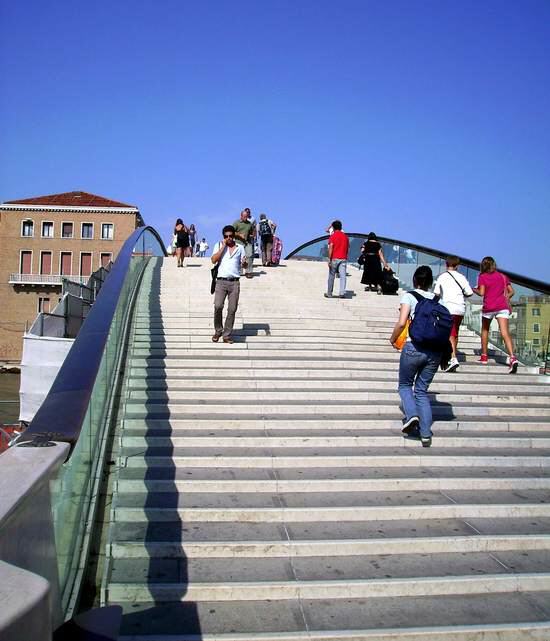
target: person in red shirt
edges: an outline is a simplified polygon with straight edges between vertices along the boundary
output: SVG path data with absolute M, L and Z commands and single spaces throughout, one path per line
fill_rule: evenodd
M 329 238 L 328 245 L 328 264 L 329 270 L 327 292 L 323 295 L 327 298 L 331 298 L 333 290 L 335 277 L 338 272 L 340 283 L 340 289 L 339 298 L 345 298 L 346 286 L 346 272 L 349 244 L 349 239 L 342 230 L 342 222 L 336 219 L 332 224 L 333 231 Z

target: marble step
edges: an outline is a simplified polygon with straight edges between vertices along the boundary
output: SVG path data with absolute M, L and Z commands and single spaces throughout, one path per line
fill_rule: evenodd
M 343 345 L 353 345 L 367 349 L 380 346 L 390 350 L 389 333 L 385 336 L 375 337 L 365 335 L 355 336 L 350 336 L 340 333 L 334 336 L 321 336 L 317 333 L 304 335 L 284 335 L 274 332 L 263 335 L 256 333 L 233 332 L 232 337 L 236 343 L 259 344 L 286 344 L 307 345 L 311 344 L 316 346 L 320 344 Z M 135 335 L 132 341 L 134 347 L 146 346 L 157 347 L 167 346 L 182 347 L 190 344 L 201 348 L 211 343 L 212 329 L 208 330 L 194 331 L 187 333 L 174 333 Z M 460 351 L 467 349 L 480 351 L 480 343 L 478 337 L 466 338 L 460 339 Z
M 282 367 L 275 362 L 268 360 L 243 360 L 239 367 L 225 368 L 223 381 L 234 380 L 245 380 L 250 385 L 261 384 L 265 381 L 276 381 L 283 378 L 283 384 L 289 381 L 304 382 L 309 381 L 335 381 L 343 384 L 349 380 L 366 381 L 365 388 L 372 382 L 380 382 L 384 384 L 384 389 L 397 384 L 397 367 L 392 364 L 385 364 L 384 368 L 369 368 L 357 363 L 350 363 L 350 369 L 345 369 L 341 363 L 328 367 L 317 362 L 303 363 L 301 368 L 293 364 L 288 368 Z M 550 378 L 527 373 L 521 368 L 520 375 L 510 376 L 507 369 L 501 365 L 493 365 L 484 366 L 462 363 L 457 371 L 450 373 L 444 373 L 439 370 L 434 379 L 433 385 L 440 383 L 465 383 L 476 386 L 481 385 L 486 387 L 481 389 L 491 389 L 491 383 L 502 385 L 526 385 L 535 392 L 550 393 Z M 148 366 L 145 361 L 142 367 L 128 367 L 127 373 L 130 384 L 136 379 L 146 379 L 148 383 L 154 379 L 173 382 L 178 381 L 189 382 L 190 385 L 199 385 L 201 380 L 215 380 L 220 384 L 220 378 L 213 371 L 222 366 L 220 361 L 196 361 L 192 367 L 188 360 L 184 369 L 175 361 L 167 361 L 158 366 Z M 202 367 L 198 367 L 198 362 L 202 362 Z
M 126 402 L 126 416 L 130 418 L 159 418 L 171 416 L 177 418 L 203 417 L 207 418 L 222 417 L 233 418 L 237 412 L 244 418 L 256 418 L 280 416 L 303 418 L 308 416 L 354 418 L 361 421 L 365 417 L 374 415 L 395 414 L 397 403 L 387 404 L 372 401 L 364 404 L 351 403 L 343 401 L 339 404 L 331 402 L 306 405 L 298 402 L 292 403 L 286 401 L 284 405 L 250 404 L 231 402 L 226 398 L 216 402 L 194 404 L 190 402 L 153 403 Z M 550 417 L 550 407 L 504 405 L 500 404 L 489 405 L 485 403 L 473 404 L 432 404 L 432 412 L 435 417 L 494 416 L 515 417 Z
M 161 368 L 167 371 L 202 368 L 204 372 L 209 368 L 243 370 L 250 368 L 269 369 L 269 370 L 284 369 L 294 374 L 294 370 L 305 370 L 328 369 L 335 371 L 370 370 L 374 372 L 384 371 L 393 373 L 396 381 L 399 362 L 399 353 L 366 353 L 362 355 L 338 352 L 337 357 L 329 352 L 299 352 L 289 350 L 281 354 L 274 354 L 272 350 L 247 350 L 240 348 L 233 350 L 234 345 L 223 345 L 219 349 L 206 351 L 192 350 L 181 350 L 179 354 L 162 355 L 130 354 L 126 365 L 135 368 Z M 460 373 L 471 373 L 475 375 L 474 380 L 483 380 L 486 375 L 505 375 L 509 377 L 508 369 L 504 364 L 504 356 L 500 362 L 490 360 L 487 365 L 482 365 L 477 362 L 477 356 L 467 356 L 460 366 Z M 533 368 L 520 367 L 515 377 L 534 375 Z
M 218 480 L 206 481 L 189 481 L 177 479 L 152 479 L 138 480 L 118 479 L 116 486 L 117 493 L 141 493 L 146 498 L 154 493 L 179 494 L 182 500 L 197 504 L 203 500 L 199 494 L 217 494 L 214 501 L 223 504 L 228 500 L 228 507 L 235 505 L 237 493 L 242 504 L 259 503 L 273 504 L 273 498 L 278 496 L 282 504 L 289 506 L 298 503 L 326 503 L 330 505 L 337 503 L 341 500 L 367 501 L 366 493 L 384 492 L 393 494 L 397 492 L 478 492 L 502 491 L 523 492 L 526 497 L 528 490 L 535 490 L 532 497 L 545 499 L 545 492 L 550 503 L 550 477 L 512 477 L 480 478 L 452 477 L 424 478 L 410 477 L 404 474 L 400 477 L 376 479 L 370 478 L 365 479 L 281 480 L 222 481 Z M 319 494 L 321 496 L 292 496 L 296 494 L 307 495 Z M 343 496 L 354 493 L 353 497 Z M 493 500 L 498 500 L 495 494 Z
M 193 543 L 204 544 L 230 541 L 236 544 L 258 543 L 275 541 L 280 543 L 310 541 L 324 542 L 341 541 L 351 541 L 413 540 L 425 538 L 431 539 L 477 536 L 517 536 L 529 538 L 549 535 L 550 527 L 550 516 L 528 514 L 524 516 L 505 510 L 501 511 L 496 519 L 494 510 L 485 515 L 480 508 L 474 513 L 471 509 L 467 519 L 463 518 L 466 513 L 463 509 L 457 516 L 440 517 L 433 506 L 431 512 L 426 511 L 424 518 L 410 521 L 407 510 L 401 510 L 402 518 L 379 519 L 367 521 L 297 521 L 293 522 L 211 521 L 184 523 L 175 514 L 171 520 L 117 520 L 112 523 L 112 541 L 122 544 L 131 543 L 138 545 L 174 543 L 180 548 Z M 399 517 L 399 509 L 394 509 L 391 516 Z
M 299 339 L 303 337 L 318 341 L 321 337 L 333 340 L 337 339 L 374 340 L 383 340 L 387 342 L 391 331 L 382 331 L 369 328 L 365 326 L 356 328 L 348 328 L 344 330 L 334 326 L 317 328 L 314 333 L 309 329 L 295 326 L 289 323 L 282 326 L 277 326 L 273 324 L 235 324 L 232 335 L 251 337 L 262 339 L 267 336 Z M 137 341 L 143 340 L 148 338 L 156 340 L 195 337 L 210 337 L 212 333 L 212 319 L 209 319 L 209 324 L 196 324 L 183 327 L 179 326 L 174 326 L 170 328 L 165 327 L 157 329 L 135 327 L 132 340 Z M 476 344 L 479 348 L 480 340 L 478 335 L 470 331 L 461 329 L 459 343 Z
M 477 576 L 488 575 L 503 577 L 512 574 L 520 577 L 527 573 L 535 574 L 548 557 L 548 550 L 532 550 L 525 548 L 519 550 L 451 552 L 447 551 L 431 552 L 433 558 L 426 559 L 426 553 L 404 548 L 399 553 L 383 554 L 378 559 L 371 554 L 356 554 L 351 556 L 309 555 L 222 558 L 204 557 L 186 557 L 185 551 L 178 557 L 149 557 L 147 553 L 140 557 L 114 557 L 110 570 L 110 586 L 136 585 L 145 582 L 153 586 L 188 582 L 190 588 L 197 584 L 213 586 L 217 584 L 245 584 L 286 583 L 289 588 L 293 581 L 306 584 L 333 581 L 343 582 L 372 581 L 388 578 L 396 581 L 418 577 L 429 578 Z
M 197 447 L 202 448 L 280 448 L 291 447 L 322 448 L 359 447 L 366 448 L 415 447 L 415 442 L 404 438 L 400 432 L 394 435 L 381 436 L 377 434 L 365 436 L 356 434 L 340 435 L 333 432 L 323 436 L 305 434 L 295 435 L 276 435 L 268 434 L 251 435 L 246 433 L 238 434 L 228 434 L 226 430 L 221 430 L 216 433 L 189 434 L 184 432 L 168 436 L 148 434 L 141 436 L 124 433 L 121 439 L 122 447 L 179 448 Z M 437 434 L 437 448 L 472 449 L 476 448 L 505 449 L 543 449 L 550 452 L 550 430 L 547 435 L 528 437 L 516 437 L 509 434 L 484 436 L 478 435 L 450 436 Z
M 141 378 L 130 376 L 127 381 L 127 389 L 133 392 L 139 390 L 191 393 L 214 391 L 219 393 L 241 391 L 247 393 L 251 391 L 279 393 L 284 392 L 295 392 L 298 381 L 290 379 L 267 379 L 251 381 L 249 377 L 222 379 L 213 377 L 196 379 L 180 378 Z M 478 395 L 521 395 L 546 398 L 550 405 L 549 388 L 544 385 L 521 384 L 523 377 L 519 380 L 515 377 L 498 381 L 498 386 L 488 383 L 478 383 L 474 385 L 471 380 L 463 382 L 455 378 L 441 375 L 436 378 L 430 386 L 431 393 L 456 392 L 466 394 L 474 392 Z M 304 379 L 299 382 L 299 388 L 305 392 L 354 392 L 358 391 L 369 393 L 376 391 L 391 392 L 391 382 L 386 380 L 372 380 L 328 378 L 321 380 Z
M 475 449 L 462 451 L 458 454 L 449 449 L 438 452 L 437 447 L 421 448 L 418 443 L 414 450 L 408 447 L 398 447 L 374 450 L 374 448 L 335 448 L 328 451 L 322 448 L 253 448 L 189 447 L 176 448 L 171 445 L 163 448 L 148 444 L 134 447 L 125 446 L 120 455 L 128 460 L 124 464 L 141 466 L 140 458 L 146 454 L 148 466 L 165 462 L 173 467 L 260 468 L 280 469 L 291 468 L 344 468 L 377 466 L 377 468 L 410 465 L 451 466 L 467 466 L 469 460 L 471 466 L 502 467 L 524 467 L 546 469 L 550 464 L 548 449 L 523 449 L 521 457 L 517 450 L 503 450 L 485 451 L 482 457 Z
M 255 403 L 270 404 L 300 403 L 304 404 L 319 403 L 335 404 L 346 402 L 356 404 L 382 401 L 399 403 L 400 398 L 397 391 L 382 391 L 337 389 L 327 385 L 324 390 L 302 390 L 296 391 L 269 389 L 258 390 L 250 387 L 244 389 L 244 393 L 235 395 L 231 390 L 226 394 L 215 389 L 197 389 L 190 391 L 174 389 L 164 390 L 129 390 L 127 397 L 128 402 L 136 401 L 195 404 L 202 403 L 226 403 L 230 400 L 236 406 Z M 491 393 L 479 394 L 474 386 L 470 386 L 469 393 L 453 390 L 448 392 L 434 391 L 428 393 L 430 400 L 438 403 L 500 405 L 514 405 L 545 407 L 550 408 L 550 396 L 546 394 L 534 394 L 504 393 L 498 388 Z
M 360 420 L 354 419 L 328 419 L 320 418 L 298 419 L 239 419 L 231 418 L 222 420 L 216 419 L 190 419 L 186 418 L 174 419 L 144 419 L 122 418 L 121 425 L 133 435 L 163 435 L 169 433 L 178 436 L 179 430 L 184 431 L 183 436 L 191 430 L 197 431 L 220 430 L 226 432 L 234 430 L 245 432 L 262 430 L 262 434 L 270 433 L 280 435 L 284 432 L 300 431 L 307 432 L 325 432 L 352 430 L 356 433 L 363 431 L 401 430 L 402 422 L 397 409 L 393 418 L 373 417 Z M 539 419 L 532 421 L 522 417 L 518 417 L 511 421 L 497 417 L 485 417 L 481 419 L 474 417 L 469 419 L 455 420 L 435 420 L 433 429 L 438 435 L 442 432 L 467 432 L 474 436 L 478 431 L 480 436 L 487 432 L 511 434 L 519 433 L 529 435 L 550 431 L 550 420 Z
M 477 534 L 468 536 L 455 536 L 409 537 L 370 539 L 296 540 L 223 541 L 181 542 L 162 541 L 158 542 L 150 541 L 133 542 L 129 541 L 116 541 L 111 544 L 110 552 L 113 558 L 118 559 L 147 558 L 210 558 L 215 559 L 319 557 L 355 557 L 361 555 L 401 555 L 407 550 L 416 554 L 434 554 L 449 553 L 460 554 L 489 552 L 493 553 L 517 551 L 550 551 L 550 535 L 499 535 L 487 536 Z
M 123 602 L 123 619 L 121 641 L 261 641 L 521 641 L 547 641 L 550 625 L 541 606 L 550 595 L 542 592 L 529 595 L 529 600 L 521 594 L 472 595 L 461 597 L 432 597 L 404 599 L 385 598 L 364 600 L 351 599 L 344 604 L 327 600 L 305 601 L 299 605 L 287 601 L 266 603 L 260 601 L 244 602 L 238 606 L 233 602 L 166 603 L 160 606 L 153 602 Z M 174 633 L 173 621 L 181 621 L 187 633 Z M 478 623 L 467 625 L 473 613 Z
M 199 601 L 226 601 L 308 599 L 392 598 L 443 595 L 491 594 L 517 592 L 550 592 L 550 573 L 526 573 L 522 574 L 493 574 L 438 577 L 417 576 L 413 578 L 393 579 L 309 581 L 277 581 L 198 583 L 141 583 L 109 584 L 109 598 L 116 601 Z
M 538 503 L 516 503 L 494 504 L 480 503 L 454 504 L 432 505 L 378 506 L 318 507 L 286 508 L 282 507 L 248 508 L 164 508 L 114 507 L 113 512 L 113 519 L 117 521 L 134 522 L 175 522 L 194 523 L 203 522 L 292 523 L 312 523 L 343 521 L 361 522 L 369 520 L 456 519 L 483 518 L 501 519 L 522 518 L 550 518 L 550 505 Z

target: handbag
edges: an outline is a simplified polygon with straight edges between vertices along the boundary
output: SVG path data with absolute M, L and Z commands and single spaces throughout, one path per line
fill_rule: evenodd
M 220 263 L 225 253 L 226 247 L 223 252 L 216 264 L 211 268 L 211 278 L 212 276 L 210 291 L 211 295 L 215 293 L 216 283 Z M 214 247 L 214 253 L 216 253 L 216 247 L 218 247 L 219 252 L 219 246 L 220 245 Z
M 404 328 L 395 341 L 394 345 L 400 352 L 407 341 L 409 331 L 410 319 L 408 319 L 406 324 Z
M 210 291 L 211 294 L 214 294 L 215 291 L 218 272 L 219 267 L 219 263 L 218 261 L 211 269 L 211 275 L 212 277 Z

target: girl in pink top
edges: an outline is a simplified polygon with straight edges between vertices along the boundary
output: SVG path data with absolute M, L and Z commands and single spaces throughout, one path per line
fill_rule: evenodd
M 494 258 L 487 256 L 481 262 L 477 289 L 473 288 L 474 292 L 483 298 L 481 337 L 481 355 L 479 362 L 487 365 L 488 338 L 490 325 L 493 318 L 497 319 L 499 329 L 509 355 L 509 373 L 517 373 L 518 362 L 514 355 L 514 349 L 512 339 L 509 332 L 509 320 L 511 313 L 510 299 L 514 296 L 514 290 L 507 276 L 498 271 Z

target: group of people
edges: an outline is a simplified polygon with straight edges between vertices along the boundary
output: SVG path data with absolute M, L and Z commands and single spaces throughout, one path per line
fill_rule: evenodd
M 432 412 L 427 390 L 440 366 L 445 372 L 455 372 L 459 366 L 457 351 L 459 331 L 465 312 L 465 298 L 478 294 L 482 299 L 481 353 L 478 363 L 488 364 L 488 340 L 491 321 L 496 318 L 508 354 L 507 363 L 510 374 L 516 374 L 519 363 L 514 354 L 514 344 L 508 327 L 514 290 L 507 276 L 498 271 L 494 257 L 488 256 L 481 261 L 477 287 L 472 288 L 466 278 L 458 270 L 460 262 L 457 256 L 447 256 L 446 271 L 439 275 L 432 290 L 433 274 L 429 266 L 419 266 L 413 276 L 413 289 L 401 297 L 399 317 L 390 338 L 391 345 L 401 351 L 398 388 L 403 414 L 403 432 L 407 438 L 421 441 L 424 448 L 432 444 Z M 328 229 L 328 279 L 325 297 L 332 298 L 335 278 L 340 277 L 339 298 L 346 298 L 346 271 L 350 240 L 343 231 L 341 220 L 334 220 Z M 380 293 L 384 270 L 391 271 L 375 233 L 371 232 L 363 246 L 358 262 L 363 265 L 362 283 L 370 290 Z M 422 310 L 415 324 L 418 308 Z
M 400 351 L 398 390 L 403 414 L 403 432 L 406 438 L 420 441 L 425 448 L 432 445 L 432 412 L 428 394 L 429 387 L 439 367 L 446 372 L 456 371 L 460 365 L 457 356 L 458 335 L 465 313 L 465 298 L 476 294 L 482 297 L 481 355 L 478 363 L 488 364 L 488 338 L 491 321 L 496 319 L 508 352 L 507 364 L 512 375 L 517 372 L 518 364 L 509 330 L 509 321 L 514 290 L 507 276 L 498 271 L 494 258 L 487 256 L 481 262 L 477 287 L 472 288 L 467 280 L 458 270 L 460 262 L 457 256 L 447 256 L 446 271 L 439 275 L 434 285 L 433 273 L 429 265 L 418 266 L 413 277 L 413 289 L 403 294 L 400 302 L 399 317 L 390 336 L 390 344 Z M 260 233 L 263 265 L 269 265 L 269 248 L 276 226 L 265 214 L 260 215 L 258 229 L 249 209 L 245 208 L 233 225 L 227 225 L 222 229 L 223 239 L 214 246 L 211 260 L 217 271 L 214 293 L 214 327 L 213 342 L 233 343 L 232 332 L 239 299 L 241 274 L 248 278 L 252 277 L 255 234 Z M 335 280 L 339 276 L 339 297 L 344 299 L 346 292 L 346 272 L 349 249 L 349 239 L 342 229 L 342 221 L 334 220 L 328 230 L 328 282 L 325 297 L 332 298 Z M 372 231 L 362 248 L 363 282 L 370 289 L 379 286 L 382 268 L 390 270 L 380 243 Z M 227 298 L 228 305 L 226 318 L 223 322 L 223 309 Z
M 384 256 L 382 248 L 375 233 L 371 231 L 361 249 L 361 253 L 356 262 L 363 267 L 361 283 L 365 285 L 365 290 L 376 291 L 382 293 L 384 285 L 388 283 L 384 278 L 384 270 L 389 276 L 391 293 L 396 293 L 398 286 L 397 279 L 393 278 L 393 273 Z M 339 298 L 346 298 L 346 272 L 349 250 L 349 239 L 342 229 L 342 224 L 341 220 L 334 220 L 326 230 L 329 234 L 327 255 L 329 271 L 327 287 L 327 291 L 324 296 L 332 299 L 335 279 L 339 278 Z
M 459 331 L 465 312 L 465 298 L 477 294 L 482 297 L 481 354 L 478 363 L 488 364 L 488 337 L 491 321 L 496 318 L 508 353 L 507 364 L 511 375 L 517 372 L 518 364 L 509 330 L 509 319 L 511 315 L 511 300 L 514 290 L 507 276 L 498 271 L 494 257 L 488 256 L 481 261 L 477 287 L 472 288 L 465 277 L 458 272 L 459 260 L 455 255 L 446 258 L 446 271 L 439 276 L 432 291 L 433 275 L 430 266 L 421 266 L 416 269 L 413 278 L 414 289 L 401 297 L 399 317 L 390 336 L 390 343 L 397 349 L 401 349 L 398 390 L 404 415 L 402 430 L 406 438 L 420 441 L 425 448 L 432 445 L 432 412 L 428 394 L 428 389 L 439 367 L 449 372 L 458 370 L 457 348 Z M 399 340 L 403 333 L 407 335 L 403 346 Z
M 253 278 L 253 271 L 255 248 L 255 244 L 259 238 L 262 266 L 270 266 L 274 265 L 273 254 L 274 235 L 277 225 L 264 214 L 261 214 L 257 223 L 248 207 L 241 211 L 240 217 L 231 225 L 226 225 L 222 231 L 223 238 L 214 246 L 211 261 L 216 267 L 217 271 L 214 292 L 214 333 L 212 337 L 212 342 L 218 342 L 221 337 L 224 343 L 233 343 L 232 334 L 240 293 L 240 279 L 242 272 L 247 279 Z M 228 304 L 225 322 L 223 320 L 223 309 L 227 298 Z
M 174 230 L 174 234 L 171 248 L 173 254 L 177 255 L 177 267 L 183 267 L 185 257 L 191 257 L 195 254 L 200 257 L 204 257 L 209 246 L 205 238 L 198 241 L 198 235 L 194 224 L 186 226 L 181 218 L 177 218 Z

